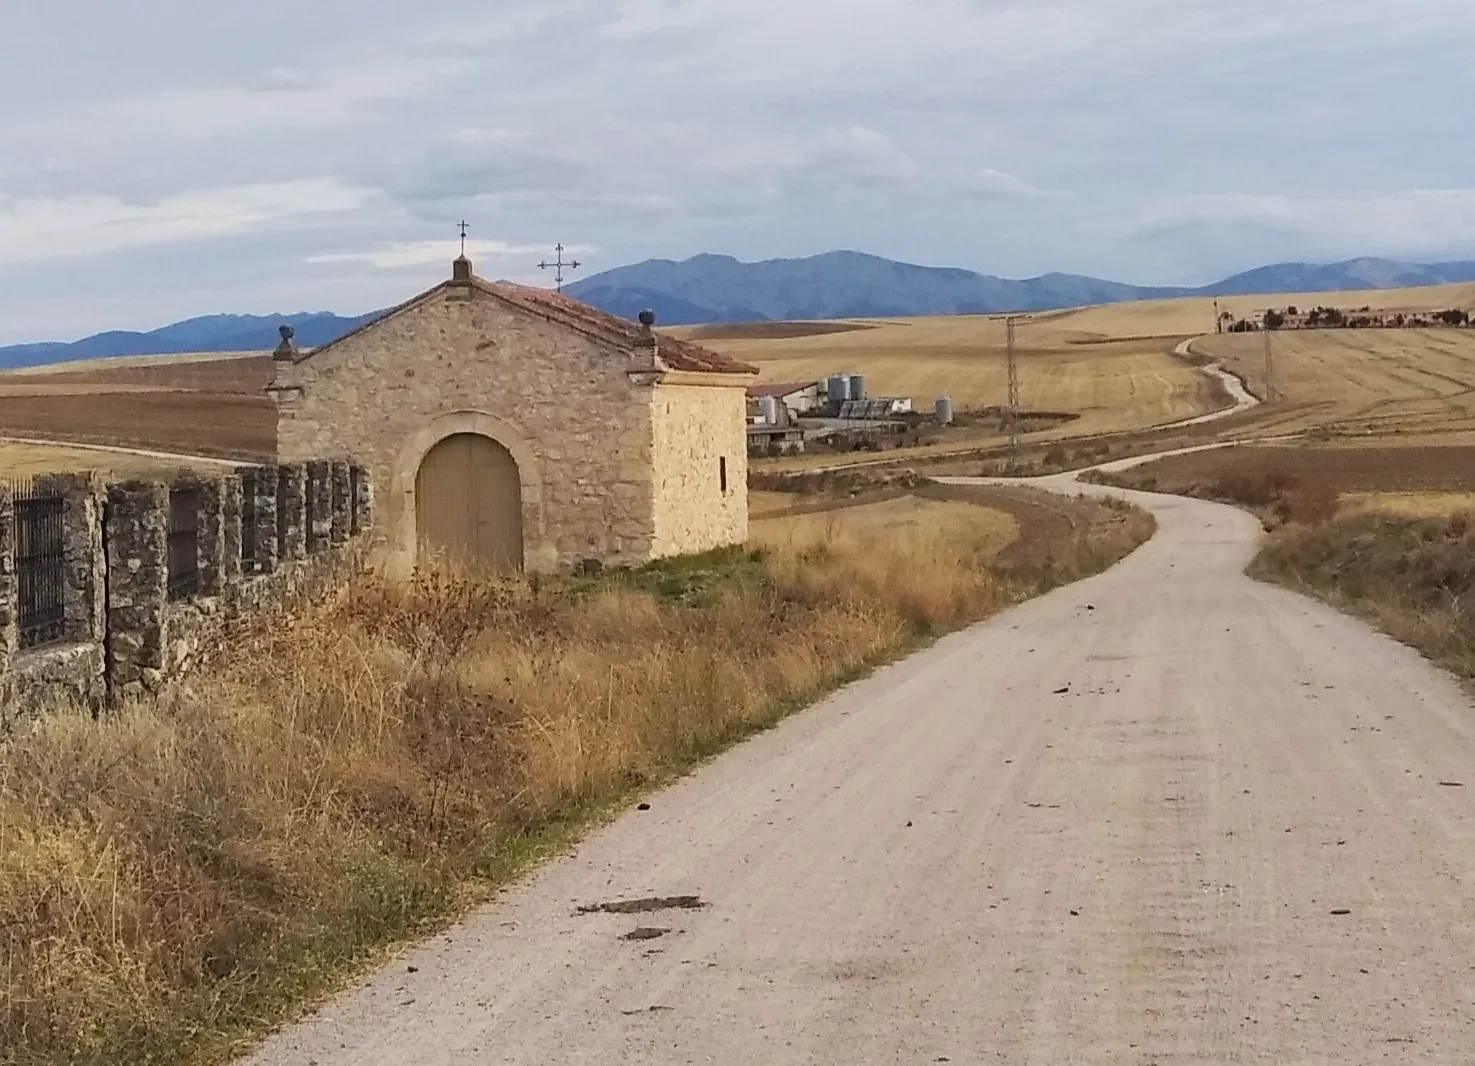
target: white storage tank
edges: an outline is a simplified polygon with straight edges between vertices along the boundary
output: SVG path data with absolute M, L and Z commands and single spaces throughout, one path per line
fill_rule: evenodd
M 867 398 L 866 393 L 866 382 L 864 376 L 859 374 L 848 374 L 849 382 L 849 399 L 854 400 L 864 400 Z
M 941 425 L 952 425 L 955 421 L 955 413 L 953 403 L 949 397 L 943 396 L 936 401 L 935 410 L 937 423 Z
M 758 405 L 759 412 L 764 424 L 771 426 L 780 425 L 780 401 L 777 397 L 765 395 L 759 398 Z
M 837 408 L 842 404 L 853 398 L 850 393 L 850 379 L 848 375 L 840 374 L 829 377 L 827 383 L 827 394 L 830 405 Z

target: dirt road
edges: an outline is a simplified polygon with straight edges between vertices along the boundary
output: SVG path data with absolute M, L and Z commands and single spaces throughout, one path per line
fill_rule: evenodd
M 1475 710 L 1454 684 L 1407 650 L 1331 610 L 1241 576 L 1258 532 L 1247 514 L 1195 500 L 1145 497 L 1162 524 L 1158 538 L 1114 571 L 1024 606 L 880 673 L 739 749 L 628 815 L 448 936 L 424 947 L 249 1060 L 258 1066 L 488 1063 L 1149 1064 L 1467 1063 L 1475 1053 Z M 670 896 L 697 896 L 701 908 L 578 914 L 581 907 Z

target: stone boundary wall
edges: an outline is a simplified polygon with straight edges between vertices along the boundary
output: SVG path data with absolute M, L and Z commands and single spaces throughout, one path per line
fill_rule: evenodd
M 21 720 L 51 708 L 82 705 L 98 713 L 125 700 L 155 694 L 213 657 L 227 644 L 233 623 L 253 613 L 283 610 L 341 587 L 362 570 L 365 536 L 373 524 L 373 495 L 367 471 L 359 464 L 338 460 L 246 468 L 226 476 L 181 475 L 167 482 L 138 480 L 107 484 L 92 474 L 38 478 L 34 492 L 64 500 L 63 564 L 65 615 L 61 639 L 32 648 L 22 648 L 17 500 L 0 487 L 0 732 Z M 171 534 L 171 496 L 186 491 L 199 509 L 192 517 L 193 534 Z M 192 591 L 171 596 L 171 573 L 192 575 Z M 254 486 L 250 508 L 244 505 L 243 481 Z

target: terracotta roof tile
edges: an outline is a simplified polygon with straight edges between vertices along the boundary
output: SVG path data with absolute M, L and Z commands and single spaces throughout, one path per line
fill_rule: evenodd
M 645 343 L 643 327 L 556 292 L 504 282 L 491 283 L 475 278 L 476 286 L 555 321 L 560 321 L 622 347 L 632 348 Z M 658 343 L 660 358 L 673 370 L 714 373 L 755 374 L 758 369 L 692 343 L 661 334 Z
M 506 282 L 491 283 L 474 277 L 471 283 L 479 289 L 524 309 L 623 348 L 630 349 L 644 343 L 643 327 L 558 293 Z M 757 368 L 711 351 L 693 343 L 659 335 L 660 358 L 673 370 L 714 373 L 757 374 Z M 460 282 L 447 281 L 389 310 L 329 343 L 299 354 L 296 361 L 301 362 L 371 329 L 384 320 L 424 301 Z

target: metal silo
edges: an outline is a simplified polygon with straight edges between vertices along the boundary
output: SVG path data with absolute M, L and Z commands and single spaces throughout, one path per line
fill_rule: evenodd
M 837 408 L 842 404 L 852 398 L 850 394 L 850 378 L 846 375 L 840 374 L 829 377 L 827 384 L 827 394 L 830 405 Z
M 937 423 L 945 426 L 954 424 L 955 414 L 953 403 L 949 397 L 944 396 L 938 399 L 935 406 L 936 418 Z
M 761 396 L 758 401 L 758 407 L 765 425 L 776 426 L 780 424 L 779 410 L 780 402 L 778 398 L 773 396 Z
M 849 374 L 849 398 L 852 400 L 864 400 L 867 398 L 866 393 L 866 384 L 864 376 L 859 374 Z

